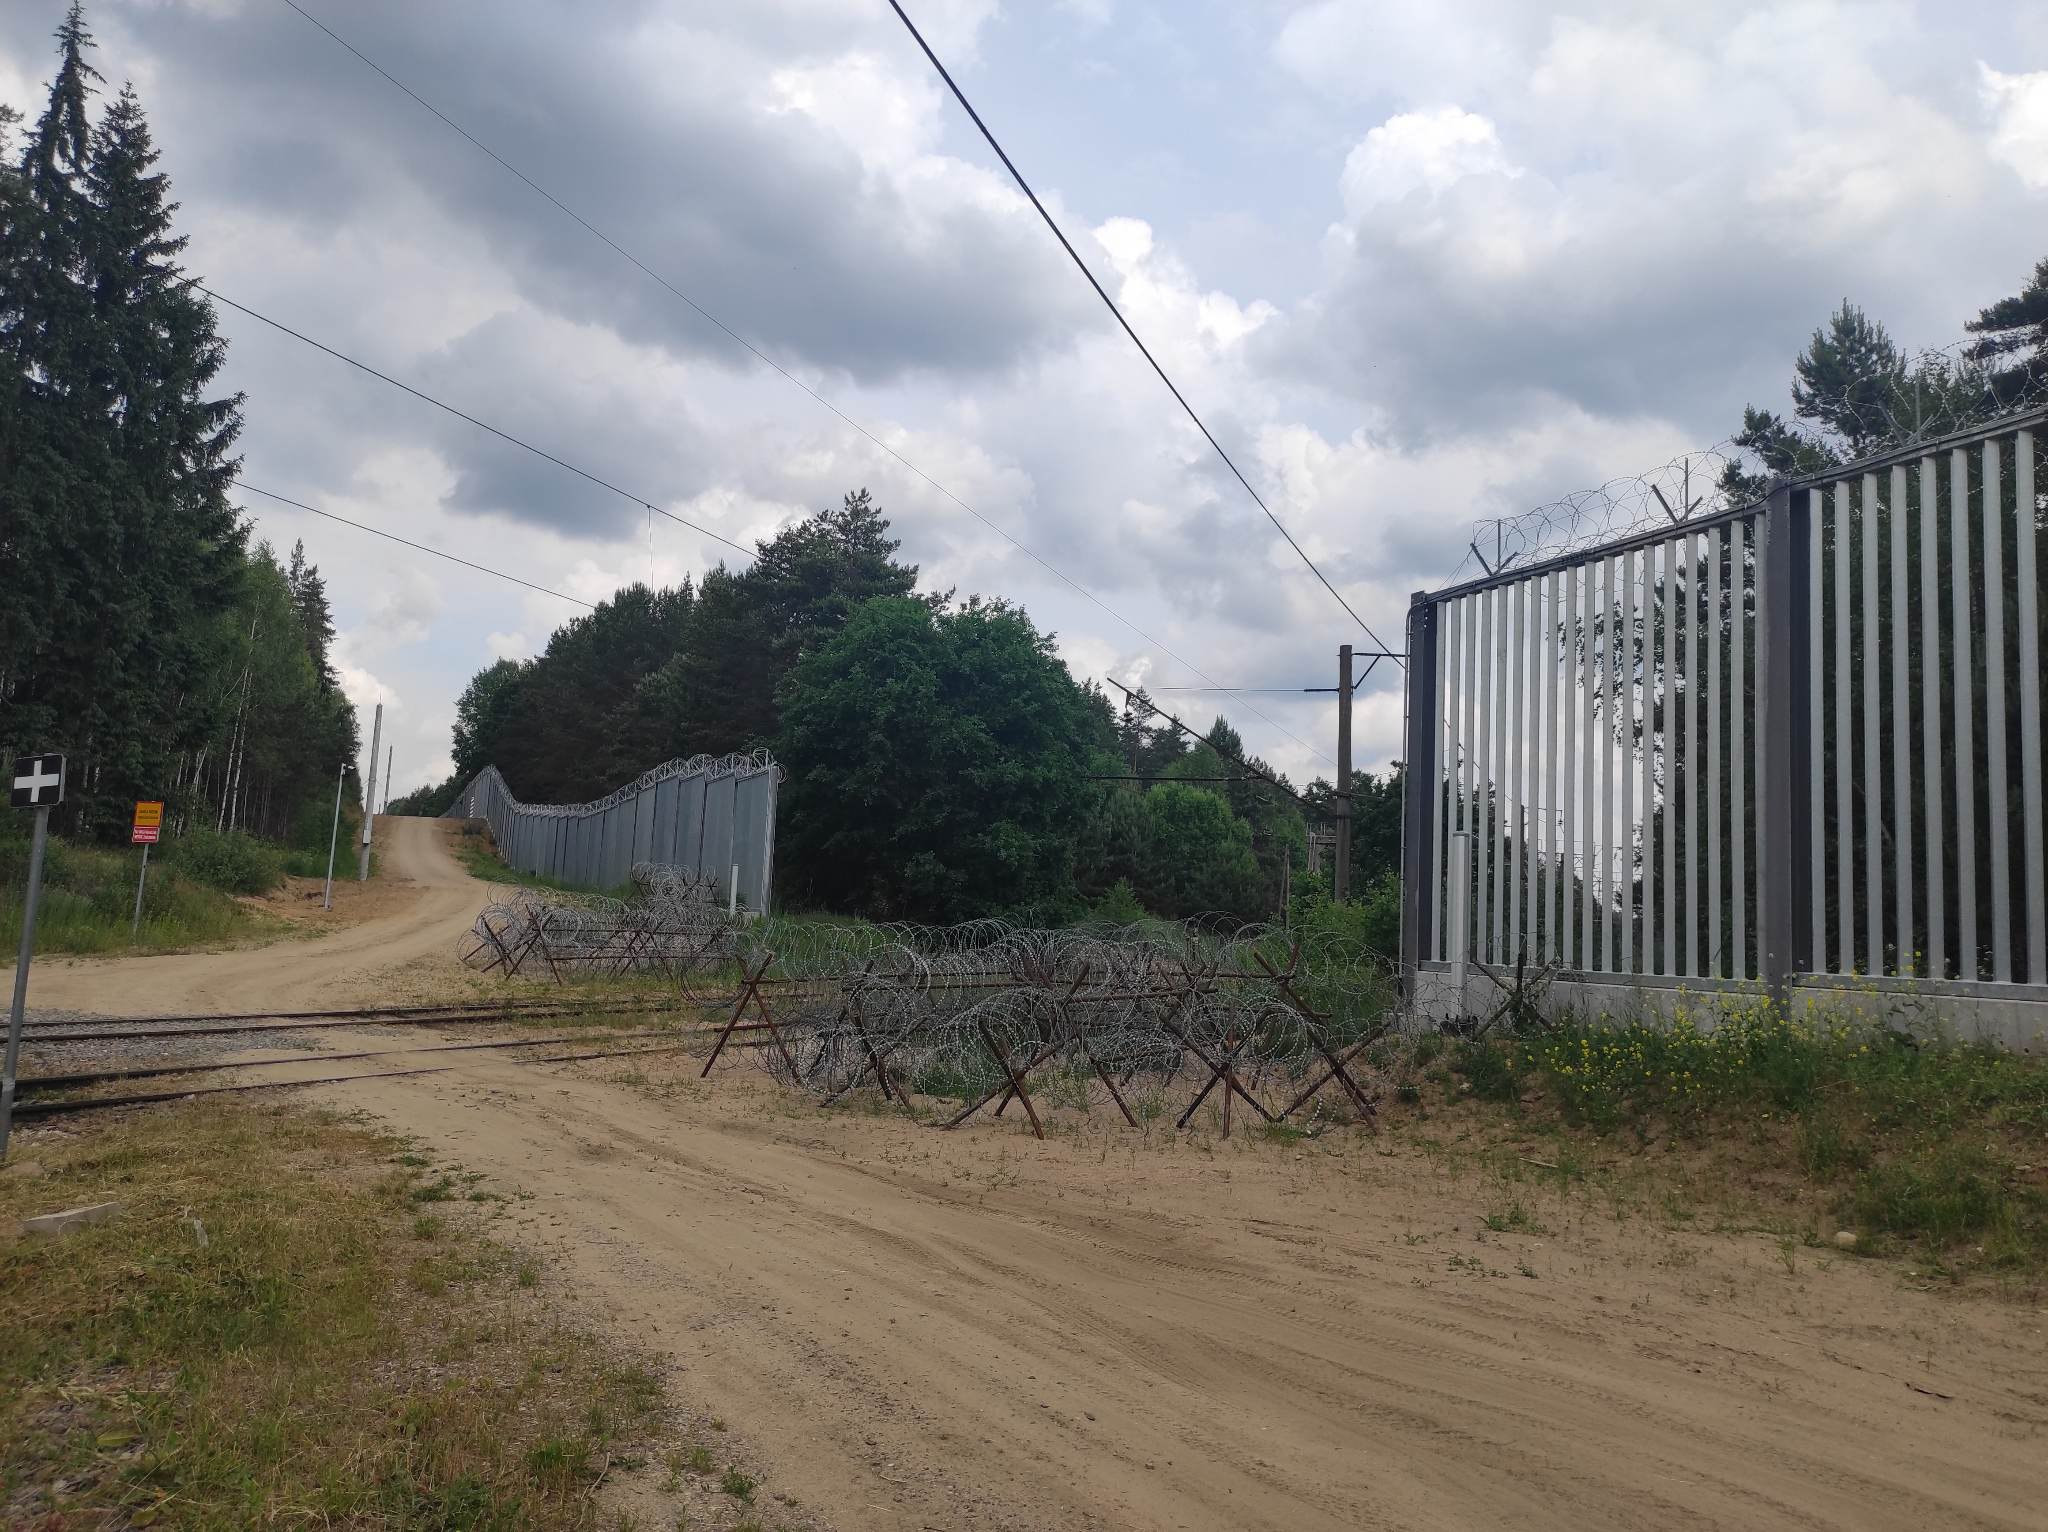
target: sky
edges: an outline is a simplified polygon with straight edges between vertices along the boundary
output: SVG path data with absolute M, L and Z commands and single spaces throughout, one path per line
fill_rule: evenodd
M 1221 711 L 1258 754 L 1299 781 L 1334 774 L 1335 700 L 1327 694 L 1222 695 L 1177 688 L 1332 686 L 1339 644 L 1401 649 L 1410 594 L 1449 583 L 1475 527 L 1722 441 L 1750 402 L 1783 409 L 1792 356 L 1839 301 L 1853 298 L 1910 348 L 1951 344 L 1980 307 L 2020 288 L 2048 245 L 2048 7 L 1987 3 L 1592 1 L 1559 10 L 1510 0 L 906 0 L 906 7 L 1139 333 L 1272 508 L 1377 637 L 1360 629 L 1271 528 L 1076 272 L 882 0 L 298 0 L 301 5 L 611 240 L 582 227 L 279 0 L 88 0 L 108 90 L 132 80 L 163 149 L 190 269 L 214 289 L 626 488 L 615 496 L 229 310 L 227 385 L 246 392 L 245 481 L 594 602 L 634 579 L 673 583 L 738 554 L 637 504 L 644 500 L 746 546 L 865 485 L 932 589 L 1005 597 L 1027 609 L 1078 676 L 1141 684 L 1200 727 Z M 329 583 L 345 687 L 364 715 L 381 700 L 400 792 L 446 777 L 455 700 L 476 669 L 536 653 L 576 607 L 249 495 L 254 531 L 284 551 L 301 537 Z M 63 0 L 0 5 L 0 100 L 41 112 Z M 1358 763 L 1377 770 L 1401 753 L 1402 673 L 1383 664 L 1359 692 Z M 798 380 L 756 360 L 706 313 Z

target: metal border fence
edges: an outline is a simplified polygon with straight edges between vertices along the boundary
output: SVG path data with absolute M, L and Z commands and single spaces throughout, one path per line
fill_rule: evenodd
M 1991 1003 L 2006 1034 L 2048 1024 L 2048 891 L 2044 891 L 2043 650 L 2041 443 L 2048 412 L 2038 409 L 1777 488 L 1764 502 L 1698 516 L 1412 599 L 1404 855 L 1403 957 L 1420 999 L 1463 1006 L 1466 967 L 1543 965 L 1590 988 L 1759 987 L 1786 1003 L 1805 986 L 1911 989 L 1954 1018 Z
M 670 866 L 712 880 L 722 900 L 733 896 L 749 911 L 767 912 L 772 889 L 776 798 L 783 771 L 764 751 L 750 755 L 700 756 L 669 761 L 596 801 L 570 805 L 531 805 L 515 799 L 495 766 L 485 767 L 463 788 L 443 817 L 486 820 L 507 862 L 521 872 L 602 890 L 623 885 L 639 862 Z

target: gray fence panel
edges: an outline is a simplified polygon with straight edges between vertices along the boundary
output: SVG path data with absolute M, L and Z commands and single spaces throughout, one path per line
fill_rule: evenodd
M 723 896 L 739 864 L 739 902 L 758 913 L 767 910 L 773 887 L 774 821 L 781 771 L 767 756 L 758 756 L 695 757 L 669 762 L 600 800 L 586 804 L 551 806 L 521 804 L 510 792 L 496 768 L 488 766 L 456 795 L 446 816 L 488 821 L 508 864 L 522 872 L 588 887 L 611 889 L 626 881 L 637 863 L 652 862 L 710 876 Z
M 772 864 L 776 774 L 769 770 L 735 779 L 735 838 L 733 859 L 740 867 L 738 890 L 740 903 L 754 909 L 765 908 L 769 893 Z
M 704 811 L 708 780 L 701 776 L 682 782 L 674 857 L 675 865 L 695 871 L 700 865 Z
M 677 803 L 680 793 L 680 786 L 673 778 L 658 784 L 654 790 L 652 812 L 648 821 L 647 849 L 638 859 L 650 862 L 672 863 L 677 813 Z
M 728 777 L 707 784 L 704 827 L 698 870 L 713 880 L 721 896 L 728 893 L 734 841 L 735 778 Z

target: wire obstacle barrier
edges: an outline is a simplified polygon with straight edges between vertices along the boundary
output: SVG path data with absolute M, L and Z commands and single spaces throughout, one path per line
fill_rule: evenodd
M 661 864 L 641 863 L 633 867 L 634 899 L 523 888 L 487 905 L 463 939 L 459 955 L 466 966 L 510 979 L 533 967 L 560 983 L 569 977 L 653 972 L 679 979 L 693 969 L 730 963 L 735 953 L 735 923 L 712 875 Z
M 871 1085 L 887 1102 L 908 1109 L 915 1094 L 962 1098 L 967 1104 L 939 1127 L 956 1128 L 987 1108 L 1000 1117 L 1014 1100 L 1043 1139 L 1042 1104 L 1083 1109 L 1112 1105 L 1130 1128 L 1181 1103 L 1179 1130 L 1218 1092 L 1224 1134 L 1239 1110 L 1278 1125 L 1310 1109 L 1340 1111 L 1371 1128 L 1387 1083 L 1373 1046 L 1390 1032 L 1384 982 L 1367 952 L 1344 940 L 1300 941 L 1275 928 L 1256 926 L 1227 931 L 1197 923 L 1041 930 L 985 921 L 958 926 L 836 925 L 769 921 L 737 934 L 732 963 L 713 985 L 701 966 L 681 976 L 685 997 L 726 1017 L 701 1073 L 708 1076 L 736 1034 L 745 1033 L 755 1059 L 779 1082 L 830 1104 Z

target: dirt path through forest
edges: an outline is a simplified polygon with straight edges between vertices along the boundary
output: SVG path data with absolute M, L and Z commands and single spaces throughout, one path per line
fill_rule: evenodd
M 493 890 L 464 871 L 443 845 L 441 821 L 403 817 L 378 817 L 374 830 L 379 850 L 378 881 L 391 884 L 377 913 L 357 924 L 316 938 L 286 939 L 250 949 L 105 958 L 38 957 L 30 972 L 28 1007 L 118 1015 L 326 1008 L 397 998 L 394 989 L 415 990 L 423 978 L 455 987 L 468 978 L 455 959 L 456 944 Z M 0 969 L 0 993 L 12 992 L 13 965 Z

